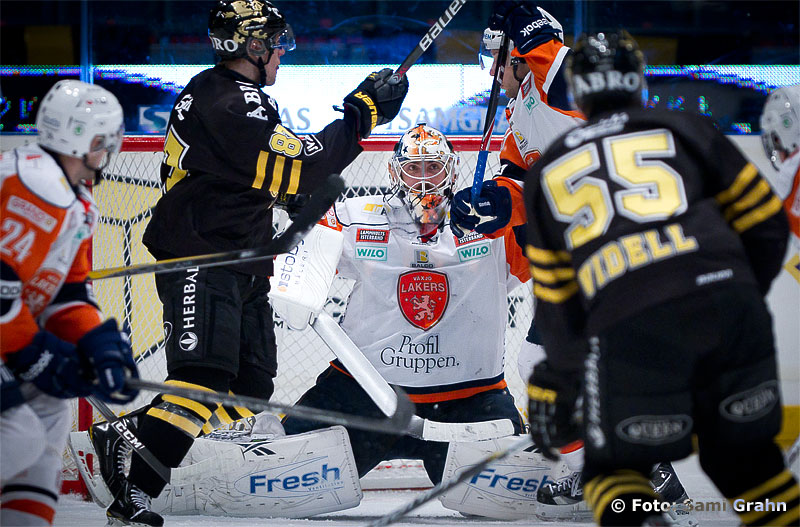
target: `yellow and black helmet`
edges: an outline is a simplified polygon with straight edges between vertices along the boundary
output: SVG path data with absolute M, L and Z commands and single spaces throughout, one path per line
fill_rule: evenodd
M 265 48 L 270 50 L 279 48 L 289 51 L 295 48 L 294 34 L 291 27 L 277 8 L 271 2 L 264 0 L 220 0 L 210 12 L 208 34 L 215 53 L 222 59 L 229 59 L 245 57 L 249 38 L 265 41 Z

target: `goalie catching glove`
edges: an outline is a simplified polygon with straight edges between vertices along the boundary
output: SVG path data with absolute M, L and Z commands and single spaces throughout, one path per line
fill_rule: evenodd
M 388 123 L 399 113 L 403 101 L 408 91 L 408 78 L 404 75 L 397 84 L 390 84 L 389 80 L 394 72 L 388 67 L 380 71 L 371 73 L 358 87 L 344 98 L 345 114 L 354 117 L 357 124 L 357 133 L 363 139 L 368 138 L 375 127 Z
M 579 439 L 580 439 L 580 428 L 577 418 L 576 406 L 580 388 L 580 375 L 554 371 L 545 359 L 536 365 L 528 383 L 529 409 L 529 418 L 531 435 L 535 445 L 541 448 L 543 456 L 554 460 L 558 457 L 555 450 Z

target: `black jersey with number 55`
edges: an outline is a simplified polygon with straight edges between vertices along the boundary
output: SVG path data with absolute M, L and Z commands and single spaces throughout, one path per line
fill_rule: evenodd
M 787 242 L 787 224 L 778 199 L 756 169 L 706 117 L 638 108 L 622 112 L 601 114 L 559 138 L 526 176 L 525 197 L 528 219 L 527 252 L 537 301 L 536 316 L 546 349 L 564 350 L 547 358 L 565 368 L 579 367 L 586 336 L 651 306 L 724 283 L 756 284 L 765 294 L 781 265 Z
M 179 95 L 170 115 L 160 176 L 167 190 L 157 204 L 143 239 L 150 252 L 159 259 L 262 246 L 270 241 L 272 234 L 272 206 L 278 194 L 313 194 L 315 187 L 330 174 L 340 172 L 362 152 L 353 123 L 343 120 L 335 120 L 318 133 L 299 137 L 282 125 L 276 102 L 253 82 L 223 66 L 217 66 L 197 74 Z M 271 260 L 237 265 L 237 270 L 256 275 L 271 274 Z

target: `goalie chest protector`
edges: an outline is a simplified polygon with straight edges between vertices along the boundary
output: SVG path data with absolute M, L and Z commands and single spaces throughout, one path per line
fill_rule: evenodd
M 382 196 L 365 196 L 337 203 L 335 217 L 331 214 L 324 220 L 330 227 L 341 228 L 344 235 L 344 246 L 338 268 L 339 276 L 356 280 L 342 326 L 354 342 L 389 383 L 411 388 L 410 393 L 440 393 L 438 400 L 463 397 L 462 388 L 475 392 L 492 387 L 504 387 L 503 371 L 504 339 L 507 311 L 507 293 L 521 283 L 509 270 L 504 239 L 490 240 L 477 233 L 469 233 L 459 240 L 454 236 L 448 225 L 428 244 L 389 228 Z

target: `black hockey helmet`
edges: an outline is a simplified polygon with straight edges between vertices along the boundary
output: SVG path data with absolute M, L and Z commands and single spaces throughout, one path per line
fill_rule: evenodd
M 279 48 L 289 51 L 295 48 L 294 34 L 291 27 L 281 13 L 271 2 L 264 0 L 221 0 L 210 10 L 208 32 L 215 54 L 224 60 L 247 56 L 247 47 L 250 39 L 258 39 L 265 43 L 264 49 L 270 51 Z
M 618 32 L 602 32 L 581 35 L 568 60 L 567 78 L 576 104 L 587 116 L 607 111 L 633 106 L 641 106 L 643 93 L 646 88 L 644 77 L 644 57 L 635 40 L 627 31 L 622 30 Z

